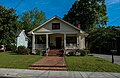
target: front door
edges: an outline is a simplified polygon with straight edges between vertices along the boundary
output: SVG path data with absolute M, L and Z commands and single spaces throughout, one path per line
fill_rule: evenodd
M 61 49 L 61 45 L 62 39 L 61 37 L 56 37 L 56 49 Z

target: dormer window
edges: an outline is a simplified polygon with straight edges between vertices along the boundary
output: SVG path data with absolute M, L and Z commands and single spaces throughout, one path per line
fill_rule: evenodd
M 53 30 L 57 30 L 60 29 L 60 23 L 52 23 L 52 28 Z

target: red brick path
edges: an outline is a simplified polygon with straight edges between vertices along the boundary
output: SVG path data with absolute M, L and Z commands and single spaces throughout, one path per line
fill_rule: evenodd
M 48 56 L 60 56 L 62 54 L 62 50 L 51 50 L 48 52 Z
M 30 69 L 43 70 L 66 70 L 66 64 L 64 58 L 65 57 L 53 56 L 47 56 L 37 62 L 31 65 Z

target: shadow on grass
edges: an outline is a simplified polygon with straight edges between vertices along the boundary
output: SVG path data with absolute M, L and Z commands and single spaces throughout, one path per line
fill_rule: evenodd
M 11 55 L 20 55 L 16 53 L 16 52 L 10 51 L 5 52 Z

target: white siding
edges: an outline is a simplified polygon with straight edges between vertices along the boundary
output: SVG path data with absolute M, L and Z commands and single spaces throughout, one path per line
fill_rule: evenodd
M 28 40 L 24 39 L 26 38 L 24 34 L 24 31 L 22 31 L 17 38 L 17 48 L 19 46 L 23 46 L 28 47 Z
M 80 31 L 71 26 L 67 25 L 69 24 L 63 23 L 63 22 L 56 19 L 53 20 L 45 25 L 43 27 L 36 30 L 35 33 L 42 32 L 56 33 L 66 33 L 75 34 L 80 33 Z M 60 29 L 56 30 L 52 30 L 52 23 L 60 23 Z

